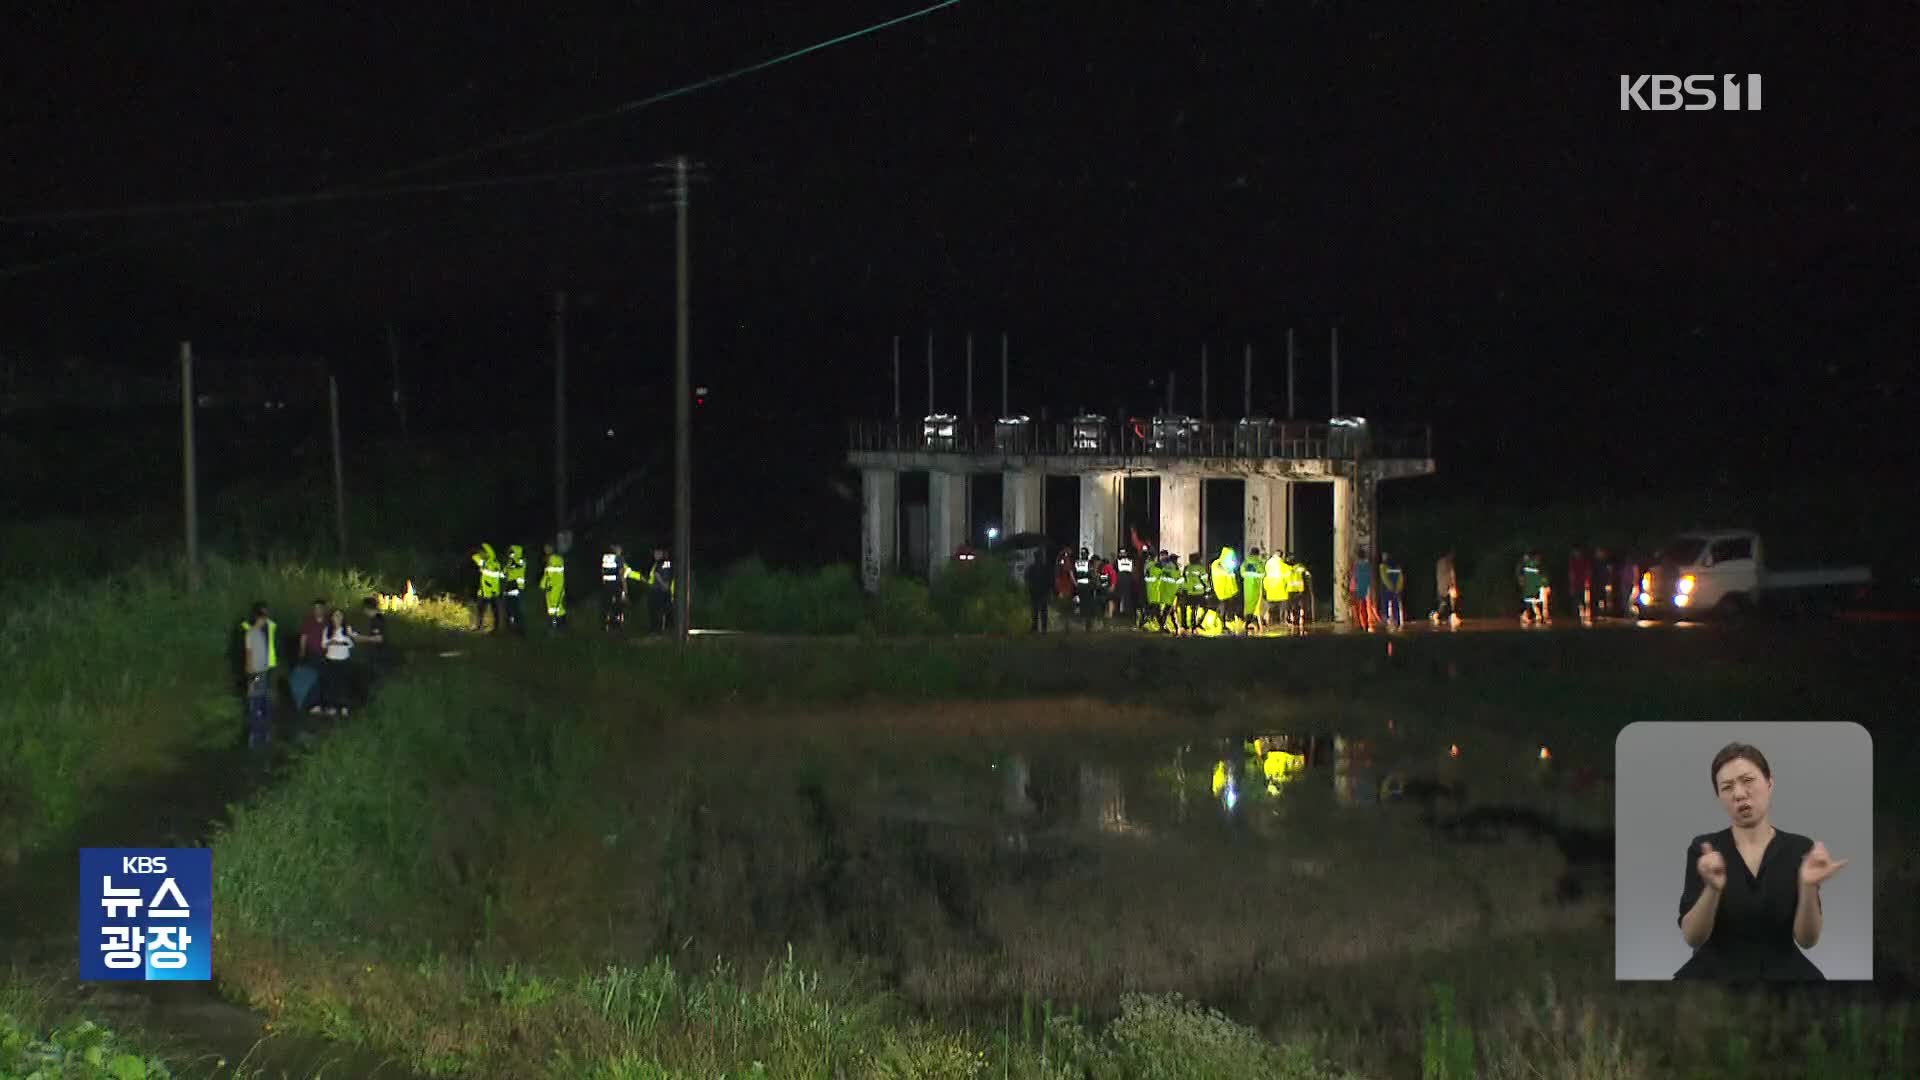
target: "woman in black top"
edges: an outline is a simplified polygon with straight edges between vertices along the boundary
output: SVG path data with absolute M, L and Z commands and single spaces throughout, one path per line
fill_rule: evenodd
M 1764 756 L 1753 746 L 1734 742 L 1721 750 L 1713 760 L 1711 774 L 1717 795 L 1733 823 L 1727 830 L 1695 837 L 1689 846 L 1685 884 L 1679 906 L 1681 935 L 1696 952 L 1674 977 L 1740 980 L 1824 980 L 1824 975 L 1800 950 L 1814 947 L 1823 931 L 1819 887 L 1849 861 L 1831 857 L 1822 843 L 1775 828 L 1770 820 L 1771 770 Z

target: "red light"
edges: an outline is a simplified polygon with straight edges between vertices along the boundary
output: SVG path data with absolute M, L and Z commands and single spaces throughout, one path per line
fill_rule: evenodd
M 1459 758 L 1461 753 L 1459 746 L 1456 744 L 1451 744 L 1449 753 L 1451 758 Z

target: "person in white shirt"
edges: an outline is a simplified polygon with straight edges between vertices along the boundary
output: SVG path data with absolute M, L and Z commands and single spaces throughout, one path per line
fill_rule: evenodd
M 324 713 L 329 716 L 345 716 L 348 712 L 352 684 L 350 663 L 357 637 L 352 629 L 346 622 L 344 612 L 337 607 L 329 613 L 322 637 L 322 651 L 323 659 L 318 690 L 318 697 Z

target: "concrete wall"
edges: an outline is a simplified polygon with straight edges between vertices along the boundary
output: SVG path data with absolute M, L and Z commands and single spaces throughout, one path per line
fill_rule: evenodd
M 863 508 L 862 517 L 862 553 L 861 570 L 863 586 L 870 592 L 876 592 L 884 576 L 897 570 L 898 546 L 898 474 L 890 470 L 866 469 L 862 471 Z
M 968 474 L 935 471 L 929 473 L 928 536 L 927 551 L 929 580 L 936 578 L 950 565 L 953 555 L 966 541 L 966 506 Z
M 1003 473 L 1003 492 L 1002 529 L 1007 536 L 1023 532 L 1045 532 L 1042 501 L 1045 483 L 1045 474 L 1029 470 L 1010 470 Z
M 1115 472 L 1083 475 L 1080 479 L 1080 532 L 1079 546 L 1089 549 L 1092 553 L 1112 558 L 1118 546 L 1119 512 L 1119 490 L 1122 474 Z
M 1200 536 L 1200 478 L 1195 476 L 1162 474 L 1160 478 L 1160 545 L 1163 550 L 1174 552 L 1184 562 L 1189 554 L 1199 550 Z

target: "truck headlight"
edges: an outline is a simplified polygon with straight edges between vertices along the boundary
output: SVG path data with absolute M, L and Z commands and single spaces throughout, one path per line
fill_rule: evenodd
M 1683 577 L 1679 580 L 1678 587 L 1678 592 L 1683 595 L 1690 595 L 1694 591 L 1695 585 L 1695 578 L 1691 574 Z
M 1676 607 L 1685 607 L 1689 605 L 1691 599 L 1689 595 L 1682 593 L 1675 596 L 1673 602 Z

